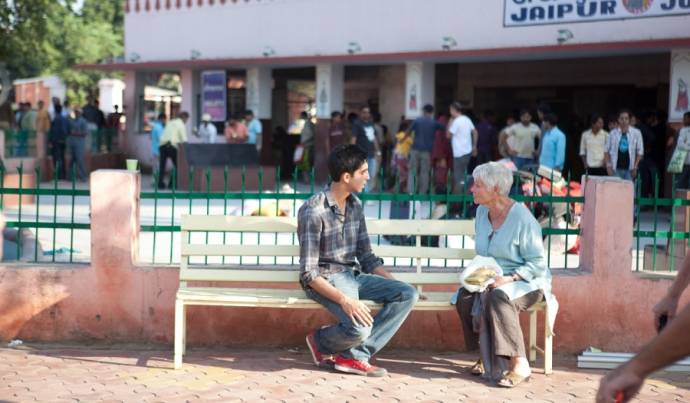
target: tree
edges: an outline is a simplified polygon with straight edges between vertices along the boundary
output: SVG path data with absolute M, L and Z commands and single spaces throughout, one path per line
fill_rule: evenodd
M 74 69 L 76 64 L 98 63 L 100 60 L 122 54 L 124 17 L 121 0 L 85 0 L 81 8 L 77 11 L 73 0 L 63 0 L 58 2 L 53 0 L 0 0 L 0 54 L 4 60 L 7 55 L 9 73 L 16 78 L 55 74 L 61 77 L 67 87 L 67 97 L 75 104 L 84 104 L 90 95 L 95 95 L 98 80 L 106 76 L 103 72 Z

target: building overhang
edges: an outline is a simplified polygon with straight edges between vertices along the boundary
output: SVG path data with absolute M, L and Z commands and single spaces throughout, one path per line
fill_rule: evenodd
M 614 42 L 606 42 L 575 44 L 561 44 L 525 47 L 407 52 L 321 55 L 249 58 L 192 59 L 132 62 L 80 64 L 75 67 L 82 69 L 108 71 L 168 71 L 184 69 L 245 68 L 252 66 L 270 66 L 278 68 L 313 66 L 320 63 L 328 63 L 352 65 L 369 65 L 396 64 L 414 60 L 438 63 L 463 63 L 561 59 L 591 57 L 604 57 L 669 52 L 673 49 L 682 48 L 690 48 L 690 37 L 683 38 Z

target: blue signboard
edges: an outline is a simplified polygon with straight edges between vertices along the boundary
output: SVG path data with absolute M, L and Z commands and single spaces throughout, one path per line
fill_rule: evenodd
M 226 120 L 227 105 L 226 84 L 226 74 L 224 70 L 217 70 L 215 71 L 203 71 L 201 74 L 201 103 L 202 115 L 207 113 L 211 115 L 211 120 L 215 122 L 222 122 Z
M 587 22 L 669 16 L 690 14 L 690 0 L 504 0 L 504 26 L 508 27 L 568 23 Z

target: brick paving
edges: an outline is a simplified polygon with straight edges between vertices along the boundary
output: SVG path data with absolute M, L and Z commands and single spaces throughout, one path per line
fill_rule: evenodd
M 546 377 L 537 368 L 529 382 L 511 390 L 493 387 L 470 375 L 467 370 L 474 358 L 468 354 L 386 350 L 379 356 L 377 364 L 390 370 L 385 378 L 369 378 L 332 372 L 314 367 L 306 348 L 256 350 L 252 349 L 192 349 L 188 351 L 183 368 L 178 371 L 172 370 L 172 352 L 159 347 L 133 346 L 87 346 L 30 344 L 14 348 L 0 348 L 0 402 L 257 402 L 279 402 L 326 401 L 330 403 L 351 401 L 414 402 L 592 402 L 602 371 L 576 370 L 574 357 L 556 356 L 555 374 Z M 651 402 L 690 402 L 690 373 L 658 373 L 644 385 L 638 401 Z

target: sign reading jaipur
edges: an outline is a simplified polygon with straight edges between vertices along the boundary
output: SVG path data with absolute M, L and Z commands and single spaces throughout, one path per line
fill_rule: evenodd
M 690 0 L 505 0 L 504 7 L 504 26 L 509 27 L 519 26 L 582 22 L 653 17 L 659 17 L 677 15 L 690 14 Z

